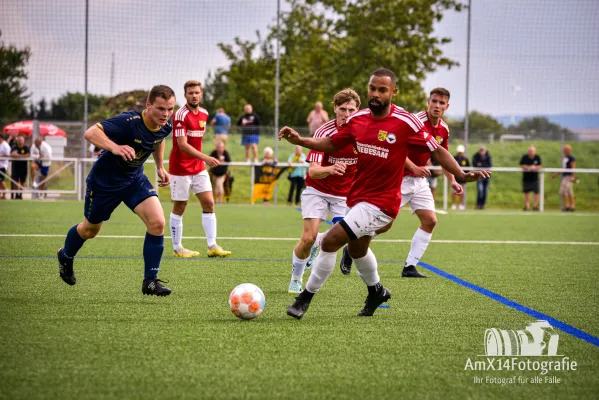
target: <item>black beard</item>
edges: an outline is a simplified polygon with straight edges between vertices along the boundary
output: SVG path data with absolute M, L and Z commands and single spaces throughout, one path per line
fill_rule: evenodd
M 192 107 L 193 108 L 195 108 L 199 107 L 199 102 L 195 104 L 190 102 L 188 102 L 188 105 Z
M 373 99 L 372 101 L 372 99 L 368 101 L 368 104 L 369 108 L 373 113 L 378 114 L 384 111 L 384 109 L 389 105 L 389 101 L 385 104 L 379 101 L 378 100 L 375 104 Z

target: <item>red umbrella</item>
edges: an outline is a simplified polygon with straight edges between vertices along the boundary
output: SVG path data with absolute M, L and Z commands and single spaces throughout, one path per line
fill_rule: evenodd
M 13 135 L 19 135 L 20 134 L 29 137 L 33 134 L 33 121 L 29 120 L 30 121 L 21 121 L 8 125 L 3 128 L 3 133 Z M 40 136 L 56 136 L 67 137 L 66 132 L 54 125 L 49 123 L 39 123 Z

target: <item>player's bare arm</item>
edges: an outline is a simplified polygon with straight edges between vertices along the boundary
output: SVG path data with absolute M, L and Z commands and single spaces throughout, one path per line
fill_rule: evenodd
M 204 154 L 196 149 L 188 143 L 186 136 L 176 136 L 177 143 L 180 149 L 185 153 L 191 156 L 199 159 L 203 161 L 211 167 L 217 166 L 221 163 L 217 159 Z
M 135 150 L 131 147 L 127 145 L 119 145 L 109 139 L 102 129 L 95 125 L 86 130 L 84 138 L 95 146 L 102 149 L 109 151 L 115 155 L 123 158 L 125 161 L 130 161 L 136 158 Z
M 158 148 L 153 152 L 153 156 L 156 166 L 157 173 L 158 177 L 158 186 L 162 187 L 170 185 L 170 176 L 163 166 L 164 157 L 165 141 L 163 140 Z
M 289 127 L 285 126 L 280 131 L 278 135 L 278 140 L 285 139 L 290 143 L 314 150 L 327 153 L 332 153 L 340 150 L 332 145 L 332 141 L 329 137 L 319 138 L 309 138 L 301 137 L 298 132 Z
M 450 153 L 441 146 L 439 146 L 436 150 L 432 152 L 432 157 L 444 168 L 460 180 L 467 182 L 472 182 L 481 179 L 489 178 L 491 175 L 491 171 L 472 171 L 467 173 L 463 171 L 457 162 Z
M 406 158 L 406 161 L 403 167 L 413 173 L 416 177 L 427 177 L 431 175 L 430 171 L 424 166 L 420 167 L 415 164 L 408 158 Z
M 345 174 L 346 164 L 341 163 L 337 163 L 329 166 L 322 166 L 321 163 L 315 162 L 311 162 L 309 168 L 308 173 L 311 179 L 323 179 L 330 175 L 341 175 Z

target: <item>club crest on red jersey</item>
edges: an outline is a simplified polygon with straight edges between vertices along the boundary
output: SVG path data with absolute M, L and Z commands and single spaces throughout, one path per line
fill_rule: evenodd
M 378 140 L 381 141 L 385 141 L 388 133 L 386 131 L 380 130 L 378 134 Z
M 395 143 L 397 139 L 395 134 L 393 133 L 388 133 L 386 139 L 387 142 L 391 144 Z
M 436 139 L 439 144 L 443 144 L 442 143 L 444 139 L 440 136 L 436 136 Z

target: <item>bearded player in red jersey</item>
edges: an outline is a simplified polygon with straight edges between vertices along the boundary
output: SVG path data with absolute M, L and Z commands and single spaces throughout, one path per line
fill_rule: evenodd
M 369 247 L 373 233 L 391 223 L 397 216 L 401 199 L 400 189 L 409 145 L 427 147 L 439 164 L 461 180 L 472 181 L 490 176 L 489 171 L 477 171 L 466 173 L 460 168 L 450 153 L 439 145 L 417 117 L 390 103 L 391 97 L 397 94 L 396 77 L 392 71 L 380 68 L 373 72 L 368 85 L 368 108 L 353 114 L 334 136 L 325 138 L 303 138 L 291 128 L 283 127 L 279 133 L 279 139 L 284 138 L 291 143 L 327 153 L 334 152 L 353 143 L 358 151 L 358 169 L 347 200 L 350 210 L 343 220 L 333 226 L 323 238 L 321 250 L 314 263 L 313 269 L 305 288 L 296 298 L 295 302 L 287 308 L 287 314 L 298 319 L 302 318 L 308 308 L 313 297 L 335 268 L 336 252 L 347 243 L 350 256 L 354 259 L 359 274 L 368 289 L 365 305 L 357 316 L 372 316 L 379 305 L 391 298 L 391 292 L 380 283 L 376 258 Z
M 190 189 L 194 192 L 201 204 L 203 212 L 202 217 L 202 225 L 207 238 L 208 249 L 207 253 L 208 257 L 229 257 L 231 252 L 223 250 L 216 242 L 217 222 L 214 210 L 214 202 L 212 187 L 205 163 L 212 167 L 218 166 L 220 162 L 214 158 L 202 153 L 202 141 L 207 127 L 208 112 L 203 108 L 199 106 L 203 95 L 201 82 L 193 80 L 189 80 L 184 85 L 185 96 L 187 103 L 175 113 L 173 120 L 173 146 L 169 160 L 169 172 L 171 176 L 170 184 L 173 207 L 170 217 L 170 226 L 175 257 L 199 257 L 199 252 L 186 249 L 182 246 L 182 234 L 183 228 L 182 217 L 187 205 Z
M 315 252 L 310 248 L 318 250 L 323 234 L 318 232 L 321 221 L 325 220 L 329 212 L 333 223 L 343 219 L 347 212 L 346 199 L 357 168 L 358 157 L 357 152 L 353 146 L 349 146 L 336 153 L 324 153 L 316 151 L 310 151 L 306 159 L 310 164 L 305 189 L 301 196 L 301 207 L 304 224 L 301 239 L 294 249 L 292 259 L 292 273 L 288 293 L 301 294 L 303 271 L 310 268 L 309 262 Z M 360 103 L 360 96 L 353 89 L 346 89 L 337 93 L 333 99 L 335 119 L 326 123 L 316 130 L 314 137 L 331 137 L 336 134 L 347 118 L 359 109 Z
M 430 176 L 430 171 L 425 167 L 432 154 L 424 147 L 410 146 L 405 165 L 405 172 L 401 188 L 401 203 L 400 208 L 409 203 L 412 213 L 417 215 L 421 224 L 413 236 L 409 253 L 401 277 L 427 278 L 426 276 L 417 271 L 416 266 L 426 250 L 437 222 L 435 211 L 435 203 L 426 177 Z M 443 88 L 435 88 L 430 93 L 426 110 L 415 114 L 418 119 L 423 123 L 427 132 L 431 134 L 442 147 L 448 150 L 449 128 L 442 118 L 449 105 L 450 94 L 448 90 Z M 348 275 L 351 268 L 352 260 L 345 247 L 340 266 L 342 272 Z M 449 171 L 443 170 L 451 185 L 453 193 L 458 194 L 463 193 L 463 188 Z M 378 234 L 382 233 L 387 230 L 390 226 L 376 232 Z

